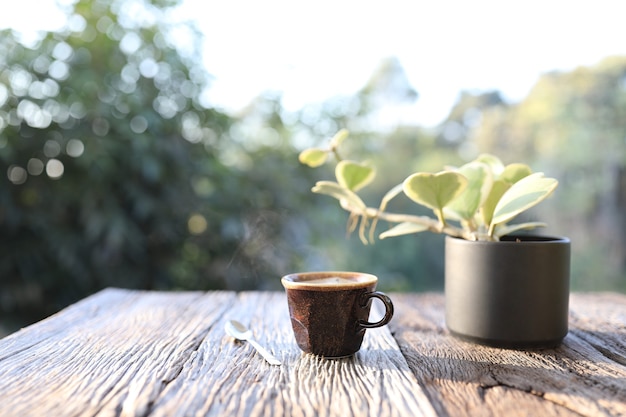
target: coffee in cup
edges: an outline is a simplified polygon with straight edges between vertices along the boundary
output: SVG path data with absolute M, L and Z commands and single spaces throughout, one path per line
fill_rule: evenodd
M 392 302 L 388 296 L 375 290 L 378 279 L 374 275 L 356 272 L 343 272 L 326 271 L 297 273 L 284 276 L 281 281 L 286 290 L 291 321 L 296 341 L 302 351 L 329 358 L 349 357 L 360 349 L 366 329 L 383 326 L 391 320 L 394 311 Z M 381 300 L 385 307 L 385 316 L 380 320 L 373 323 L 369 321 L 372 297 Z

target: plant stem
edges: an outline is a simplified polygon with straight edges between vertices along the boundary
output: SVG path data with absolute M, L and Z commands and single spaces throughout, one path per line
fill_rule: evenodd
M 437 233 L 444 233 L 451 236 L 458 237 L 468 240 L 477 240 L 477 237 L 472 233 L 464 230 L 460 228 L 448 225 L 443 225 L 436 219 L 426 216 L 422 216 L 402 214 L 392 213 L 381 211 L 377 209 L 368 207 L 365 213 L 366 216 L 372 218 L 376 218 L 394 223 L 403 223 L 405 222 L 419 224 L 426 226 L 430 232 Z

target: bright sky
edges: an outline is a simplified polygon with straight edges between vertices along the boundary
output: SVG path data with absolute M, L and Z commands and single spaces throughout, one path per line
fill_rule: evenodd
M 415 122 L 428 126 L 437 124 L 446 116 L 461 90 L 479 91 L 498 88 L 508 99 L 518 100 L 524 97 L 542 72 L 554 70 L 569 70 L 581 65 L 593 65 L 610 55 L 626 55 L 624 24 L 626 4 L 619 0 L 529 0 L 514 2 L 495 0 L 387 0 L 383 1 L 357 0 L 229 0 L 225 1 L 185 0 L 180 17 L 196 18 L 205 36 L 204 60 L 207 70 L 216 78 L 207 96 L 211 104 L 227 110 L 238 110 L 264 90 L 282 90 L 286 108 L 296 109 L 310 102 L 318 102 L 333 96 L 354 93 L 366 83 L 383 58 L 397 56 L 419 96 L 413 113 Z M 0 0 L 0 28 L 11 26 L 20 30 L 53 29 L 56 20 L 53 0 Z

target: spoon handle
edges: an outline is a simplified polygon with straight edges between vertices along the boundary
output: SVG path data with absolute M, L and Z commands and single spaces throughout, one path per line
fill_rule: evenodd
M 281 362 L 275 357 L 267 350 L 253 339 L 248 339 L 248 341 L 271 365 L 281 365 Z

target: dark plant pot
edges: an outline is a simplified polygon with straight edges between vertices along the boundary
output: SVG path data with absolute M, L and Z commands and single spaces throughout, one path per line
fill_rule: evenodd
M 479 344 L 516 349 L 553 347 L 558 345 L 568 332 L 569 286 L 570 268 L 570 242 L 568 238 L 531 236 L 504 236 L 500 242 L 476 242 L 446 236 L 445 257 L 445 295 L 446 325 L 453 335 Z

